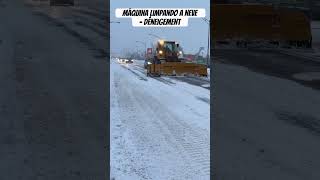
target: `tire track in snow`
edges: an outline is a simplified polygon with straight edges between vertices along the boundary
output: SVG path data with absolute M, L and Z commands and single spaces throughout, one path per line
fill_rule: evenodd
M 142 156 L 137 155 L 130 141 L 132 141 L 129 134 L 131 129 L 130 122 L 134 121 L 135 118 L 134 113 L 135 111 L 131 105 L 132 103 L 132 98 L 128 94 L 128 89 L 123 86 L 121 75 L 115 72 L 114 77 L 114 83 L 115 88 L 113 97 L 116 101 L 115 105 L 118 105 L 119 111 L 116 112 L 119 118 L 117 126 L 118 126 L 117 130 L 111 131 L 112 135 L 113 133 L 117 139 L 112 139 L 116 143 L 118 147 L 114 149 L 116 156 L 110 158 L 117 161 L 115 168 L 123 174 L 127 174 L 124 177 L 130 177 L 130 179 L 151 179 L 147 173 L 145 164 L 147 164 L 146 160 L 144 160 Z M 111 121 L 117 120 L 117 119 L 112 117 Z M 119 177 L 119 179 L 123 178 L 123 177 Z M 139 177 L 135 177 L 135 175 Z M 117 177 L 114 179 L 118 179 Z
M 132 70 L 128 67 L 126 67 L 122 65 L 120 66 L 134 74 L 136 76 L 141 80 L 147 81 L 147 79 L 140 75 L 136 72 Z
M 123 67 L 131 72 L 135 75 L 139 77 L 140 80 L 144 80 L 147 81 L 147 79 L 143 77 L 144 73 L 142 69 L 141 68 L 137 68 L 135 67 L 131 68 L 130 65 L 128 67 L 122 66 Z M 152 78 L 159 81 L 164 83 L 168 85 L 172 85 L 177 83 L 172 82 L 161 77 L 155 77 L 149 76 L 149 78 Z M 135 64 L 134 66 L 136 66 Z M 140 75 L 141 74 L 143 75 Z
M 192 127 L 171 113 L 169 109 L 165 108 L 166 104 L 161 104 L 155 99 L 151 96 L 144 94 L 139 94 L 135 91 L 135 98 L 138 99 L 134 102 L 145 102 L 147 98 L 149 102 L 148 105 L 144 104 L 140 104 L 140 106 L 144 106 L 145 109 L 149 109 L 148 111 L 158 116 L 154 121 L 160 121 L 168 129 L 167 133 L 163 132 L 167 139 L 171 139 L 171 142 L 176 145 L 176 150 L 180 151 L 180 154 L 183 154 L 186 159 L 190 159 L 186 163 L 195 162 L 196 166 L 193 166 L 192 169 L 197 170 L 193 173 L 205 175 L 209 175 L 210 169 L 210 162 L 209 151 L 210 153 L 209 144 L 209 134 L 202 129 L 194 127 Z M 185 172 L 191 171 L 189 170 L 187 168 Z
M 177 84 L 169 80 L 165 79 L 161 77 L 155 77 L 149 76 L 147 77 L 152 78 L 159 81 L 164 83 L 168 85 L 172 85 Z M 137 71 L 144 75 L 145 75 L 144 69 L 141 68 L 141 66 L 135 65 L 134 64 L 133 70 Z
M 209 143 L 209 138 L 203 130 L 199 128 L 193 127 L 185 123 L 180 119 L 173 114 L 167 109 L 162 109 L 161 112 L 157 113 L 161 116 L 158 119 L 162 121 L 166 126 L 170 133 L 166 136 L 172 136 L 176 139 L 174 140 L 182 146 L 177 148 L 179 148 L 181 153 L 185 154 L 188 158 L 189 155 L 190 162 L 194 162 L 198 165 L 193 167 L 196 171 L 197 174 L 209 175 L 210 171 L 210 159 L 209 154 L 210 150 Z M 153 109 L 157 108 L 155 105 Z M 167 137 L 170 138 L 172 137 Z

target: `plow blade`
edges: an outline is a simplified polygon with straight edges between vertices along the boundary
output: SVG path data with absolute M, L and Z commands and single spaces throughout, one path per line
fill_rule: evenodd
M 230 44 L 241 45 L 238 43 L 253 43 L 260 42 L 266 44 L 273 42 L 279 45 L 292 47 L 297 46 L 311 48 L 312 42 L 312 36 L 310 23 L 311 23 L 310 19 L 303 10 L 299 9 L 280 7 L 276 8 L 271 5 L 257 5 L 235 4 L 217 4 L 213 6 L 213 27 L 211 30 L 213 35 L 213 42 L 215 47 L 222 45 Z
M 207 76 L 207 69 L 205 65 L 192 63 L 188 63 L 170 62 L 166 62 L 168 63 L 158 64 L 149 64 L 147 68 L 147 74 L 153 76 L 159 76 L 163 75 L 168 76 L 173 76 L 178 75 L 176 76 L 187 75 L 206 76 Z

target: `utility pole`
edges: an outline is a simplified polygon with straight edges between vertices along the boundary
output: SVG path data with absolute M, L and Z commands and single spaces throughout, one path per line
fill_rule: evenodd
M 154 34 L 149 33 L 148 35 L 158 38 L 159 40 L 162 39 L 164 39 Z
M 142 44 L 143 44 L 145 49 L 144 50 L 144 57 L 146 57 L 147 51 L 146 46 L 146 42 L 139 41 L 135 41 Z
M 207 47 L 207 67 L 208 67 L 212 66 L 210 64 L 210 24 L 209 22 L 208 31 L 208 40 L 207 44 L 208 42 Z
M 209 61 L 210 57 L 210 53 L 209 55 L 210 49 L 210 20 L 206 19 L 207 18 L 202 18 L 208 25 L 208 33 L 207 48 L 207 62 L 206 63 L 208 68 L 209 66 L 209 65 L 210 59 Z

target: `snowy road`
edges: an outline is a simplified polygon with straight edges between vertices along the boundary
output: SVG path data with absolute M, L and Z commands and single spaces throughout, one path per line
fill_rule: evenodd
M 210 91 L 207 89 L 172 79 L 168 79 L 164 81 L 148 77 L 136 68 L 135 64 L 123 65 L 113 61 L 111 62 L 110 69 L 111 116 L 111 177 L 121 180 L 148 179 L 195 179 L 199 180 L 204 179 L 209 179 L 210 164 L 210 148 L 209 144 L 210 138 L 210 108 L 209 101 Z
M 49 0 L 24 0 L 26 6 L 32 8 L 33 14 L 42 18 L 50 25 L 54 25 L 63 29 L 70 35 L 75 37 L 88 46 L 95 52 L 95 56 L 101 58 L 105 58 L 107 53 L 106 43 L 109 31 L 108 33 L 106 24 L 108 11 L 105 7 L 106 5 L 106 1 L 100 0 L 87 1 L 85 0 L 79 0 L 75 1 L 75 6 L 49 6 Z
M 215 167 L 214 171 L 216 179 L 251 179 L 268 180 L 275 179 L 306 180 L 320 180 L 320 174 L 318 170 L 320 165 L 319 153 L 320 149 L 320 113 L 319 109 L 320 105 L 319 77 L 315 80 L 296 78 L 297 73 L 307 74 L 320 71 L 319 63 L 312 62 L 302 59 L 271 52 L 243 51 L 219 51 L 215 50 L 215 69 L 214 74 L 215 78 L 214 105 L 214 136 L 213 163 Z M 308 75 L 315 78 L 319 75 Z
M 106 179 L 107 175 L 108 150 L 107 146 L 108 116 L 107 100 L 108 96 L 107 78 L 109 74 L 106 59 L 96 58 L 96 52 L 90 49 L 100 44 L 93 37 L 100 36 L 91 32 L 77 31 L 70 28 L 77 28 L 72 23 L 64 24 L 66 22 L 71 22 L 75 19 L 61 17 L 54 20 L 50 20 L 38 15 L 31 6 L 26 6 L 22 0 L 0 0 L 0 78 L 1 82 L 0 95 L 0 179 L 9 180 L 35 180 L 39 179 L 52 180 L 66 179 L 71 180 Z M 87 35 L 91 35 L 86 38 L 90 44 L 80 41 Z M 96 20 L 87 16 L 91 21 Z

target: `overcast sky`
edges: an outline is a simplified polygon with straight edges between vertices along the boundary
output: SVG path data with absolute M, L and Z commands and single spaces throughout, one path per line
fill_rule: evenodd
M 196 53 L 202 45 L 205 49 L 205 54 L 207 49 L 208 33 L 208 24 L 200 18 L 189 18 L 188 27 L 171 27 L 173 28 L 165 27 L 160 28 L 150 27 L 133 27 L 132 25 L 131 18 L 115 18 L 115 8 L 206 8 L 206 18 L 210 20 L 210 0 L 137 0 L 110 0 L 110 21 L 118 21 L 121 23 L 110 23 L 110 31 L 111 53 L 121 53 L 124 49 L 133 50 L 143 50 L 145 46 L 141 43 L 137 43 L 136 41 L 142 41 L 147 43 L 147 47 L 157 39 L 147 34 L 151 33 L 159 36 L 165 39 L 178 41 L 186 53 Z

